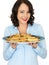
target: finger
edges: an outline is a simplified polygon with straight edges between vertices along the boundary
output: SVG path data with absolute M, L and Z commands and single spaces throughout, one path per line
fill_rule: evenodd
M 33 45 L 35 43 L 30 43 Z
M 31 45 L 31 43 L 28 44 Z
M 17 43 L 11 43 L 11 45 L 17 45 Z
M 35 43 L 38 44 L 38 42 Z
M 30 45 L 32 45 L 31 41 L 29 44 Z
M 12 43 L 13 46 L 15 43 Z

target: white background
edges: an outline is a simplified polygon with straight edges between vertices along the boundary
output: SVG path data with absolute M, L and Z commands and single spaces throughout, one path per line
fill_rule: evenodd
M 47 57 L 44 59 L 43 59 L 39 57 L 38 56 L 39 65 L 49 65 L 49 17 L 48 19 L 49 15 L 49 1 L 48 3 L 49 0 L 30 0 L 33 5 L 35 13 L 34 15 L 35 17 L 35 21 L 34 22 L 41 24 L 43 28 L 45 35 L 46 42 L 47 52 Z M 0 0 L 0 65 L 7 65 L 7 62 L 9 61 L 5 61 L 3 58 L 3 42 L 2 38 L 4 34 L 4 31 L 7 26 L 11 25 L 11 23 L 10 16 L 12 7 L 16 0 Z

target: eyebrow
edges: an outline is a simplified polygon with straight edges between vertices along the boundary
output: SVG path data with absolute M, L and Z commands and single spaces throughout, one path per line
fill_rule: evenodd
M 18 10 L 21 11 L 26 11 L 24 10 Z M 29 11 L 29 10 L 28 9 L 28 11 Z

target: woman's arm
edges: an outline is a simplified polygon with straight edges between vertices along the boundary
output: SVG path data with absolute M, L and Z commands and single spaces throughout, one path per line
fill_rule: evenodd
M 10 43 L 4 43 L 3 54 L 3 56 L 5 60 L 10 60 L 8 59 L 12 58 L 13 55 L 16 49 L 15 47 L 15 49 L 10 46 Z
M 38 42 L 37 48 L 33 48 L 33 49 L 37 54 L 38 55 L 43 58 L 45 58 L 47 55 L 47 50 L 45 45 L 45 41 L 44 40 L 42 41 L 39 43 Z
M 45 39 L 43 40 L 42 40 L 38 43 L 37 48 L 33 48 L 34 50 L 37 54 L 38 55 L 42 57 L 43 58 L 45 58 L 47 56 L 47 52 Z M 38 26 L 37 31 L 39 36 L 43 36 L 44 38 L 44 35 L 43 30 L 41 26 Z
M 4 41 L 3 53 L 3 56 L 5 60 L 9 60 L 13 55 L 16 49 L 15 47 L 15 49 L 11 47 L 10 43 L 8 43 Z M 9 26 L 8 29 L 7 27 L 4 33 L 4 37 L 9 36 L 10 36 L 10 32 L 9 28 L 10 30 Z

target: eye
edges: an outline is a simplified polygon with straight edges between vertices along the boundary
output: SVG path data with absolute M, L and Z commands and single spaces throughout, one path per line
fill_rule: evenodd
M 26 13 L 31 13 L 29 11 Z
M 20 11 L 20 13 L 24 13 L 24 11 Z

